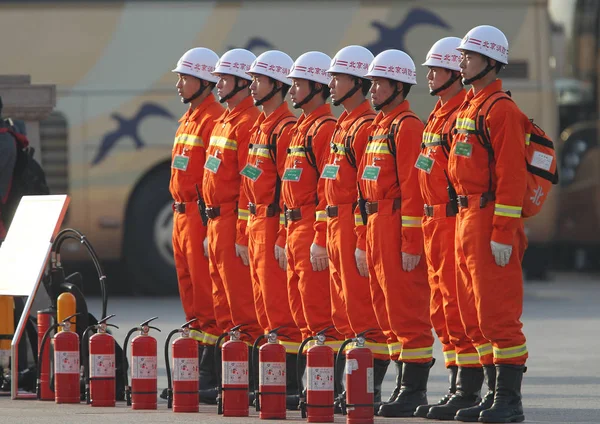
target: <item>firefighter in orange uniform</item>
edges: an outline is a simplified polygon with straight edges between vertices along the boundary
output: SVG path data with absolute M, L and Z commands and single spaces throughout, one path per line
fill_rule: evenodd
M 423 253 L 423 240 L 421 226 L 423 202 L 419 187 L 417 170 L 414 166 L 419 154 L 423 128 L 423 124 L 411 110 L 406 98 L 412 85 L 416 84 L 416 73 L 413 61 L 406 53 L 398 50 L 386 50 L 375 57 L 366 76 L 372 80 L 372 103 L 379 112 L 374 121 L 370 138 L 358 172 L 361 195 L 360 206 L 363 213 L 368 216 L 366 237 L 367 261 L 373 298 L 385 297 L 385 308 L 375 308 L 380 325 L 388 320 L 398 343 L 391 348 L 392 359 L 398 357 L 398 366 L 402 367 L 399 393 L 393 402 L 380 405 L 379 415 L 389 417 L 403 417 L 412 416 L 416 408 L 427 403 L 426 391 L 430 367 L 433 363 L 433 340 L 429 315 L 429 287 L 426 273 L 425 260 L 420 260 Z
M 329 273 L 326 246 L 326 230 L 325 199 L 323 193 L 323 181 L 319 178 L 327 157 L 329 145 L 335 126 L 335 121 L 329 105 L 325 103 L 329 95 L 327 70 L 331 59 L 322 52 L 309 52 L 302 55 L 296 60 L 288 77 L 292 80 L 290 94 L 294 108 L 302 108 L 303 112 L 292 130 L 292 136 L 285 163 L 284 173 L 282 177 L 282 197 L 286 208 L 285 213 L 287 227 L 288 291 L 292 313 L 296 323 L 303 333 L 304 339 L 332 325 L 331 302 L 329 287 Z M 342 343 L 327 341 L 334 348 L 339 347 Z M 341 340 L 340 334 L 331 330 L 330 334 Z
M 329 85 L 334 106 L 343 105 L 344 111 L 339 118 L 333 136 L 329 158 L 320 178 L 324 180 L 327 218 L 327 250 L 330 261 L 331 292 L 334 322 L 338 330 L 348 338 L 369 329 L 375 329 L 367 336 L 370 340 L 366 344 L 374 353 L 374 392 L 376 411 L 381 400 L 381 386 L 390 361 L 386 336 L 378 324 L 370 294 L 365 248 L 365 227 L 357 210 L 357 167 L 363 155 L 375 114 L 366 98 L 371 86 L 371 80 L 364 78 L 374 55 L 362 46 L 351 45 L 341 49 L 333 59 L 328 72 L 332 77 Z M 343 320 L 339 326 L 337 318 L 338 314 L 348 318 L 348 324 Z M 382 298 L 380 304 L 375 307 L 386 308 Z M 355 225 L 360 238 L 354 233 Z
M 528 119 L 512 101 L 497 101 L 488 107 L 485 102 L 491 95 L 502 90 L 502 81 L 497 79 L 498 72 L 508 63 L 508 42 L 504 34 L 495 27 L 484 25 L 472 29 L 463 39 L 458 49 L 461 53 L 460 65 L 463 83 L 473 85 L 457 114 L 456 134 L 449 158 L 448 171 L 452 183 L 458 195 L 459 212 L 457 216 L 456 241 L 457 282 L 464 287 L 457 292 L 461 315 L 469 337 L 479 330 L 491 344 L 495 367 L 484 364 L 484 371 L 490 391 L 479 406 L 459 410 L 454 419 L 462 421 L 497 422 L 520 422 L 524 420 L 521 398 L 521 383 L 528 353 L 520 319 L 522 313 L 523 295 L 522 260 L 527 244 L 521 213 L 527 186 L 527 175 L 525 145 Z M 484 134 L 477 132 L 475 122 L 483 105 L 489 108 L 487 114 L 483 117 L 483 127 L 489 130 Z M 482 141 L 485 135 L 492 147 L 487 150 Z
M 288 300 L 287 285 L 287 261 L 284 248 L 286 238 L 281 197 L 281 179 L 284 169 L 284 164 L 291 136 L 291 130 L 296 121 L 285 100 L 292 81 L 287 77 L 294 62 L 287 54 L 280 51 L 272 50 L 260 55 L 253 63 L 248 73 L 252 78 L 250 89 L 255 105 L 262 107 L 262 111 L 251 131 L 247 164 L 241 172 L 244 190 L 249 202 L 248 207 L 250 214 L 247 230 L 251 275 L 255 292 L 255 299 L 263 299 L 267 322 L 262 326 L 265 332 L 281 327 L 278 333 L 282 337 L 279 341 L 286 349 L 286 371 L 288 402 L 288 409 L 296 409 L 298 405 L 298 396 L 296 359 L 299 346 L 302 340 L 302 335 L 292 316 Z M 301 326 L 306 329 L 306 323 Z
M 196 187 L 201 188 L 207 144 L 216 119 L 223 113 L 223 108 L 215 99 L 212 91 L 218 79 L 211 73 L 219 58 L 214 52 L 206 48 L 195 48 L 188 51 L 182 56 L 173 72 L 178 74 L 177 89 L 183 103 L 189 105 L 188 110 L 180 120 L 180 124 L 176 134 L 172 154 L 172 171 L 170 185 L 170 191 L 174 200 L 174 208 L 173 248 L 180 293 L 186 320 L 199 319 L 192 325 L 191 336 L 199 341 L 200 370 L 203 389 L 215 386 L 216 376 L 212 362 L 206 361 L 202 365 L 202 356 L 207 355 L 212 358 L 213 346 L 220 332 L 215 320 L 212 297 L 212 285 L 209 274 L 209 266 L 203 246 L 207 230 L 197 204 L 198 194 Z
M 449 187 L 447 175 L 448 156 L 452 145 L 452 132 L 456 119 L 456 114 L 466 95 L 460 78 L 459 53 L 456 49 L 462 41 L 456 37 L 446 37 L 435 43 L 430 50 L 423 65 L 430 67 L 427 75 L 431 95 L 440 97 L 424 129 L 420 156 L 415 165 L 419 171 L 418 175 L 424 202 L 423 235 L 431 292 L 430 311 L 432 324 L 442 344 L 446 367 L 449 371 L 450 390 L 436 405 L 425 405 L 416 409 L 415 416 L 446 420 L 452 420 L 459 409 L 475 406 L 480 402 L 480 392 L 484 377 L 476 346 L 491 348 L 480 332 L 473 334 L 476 338 L 473 343 L 467 335 L 462 323 L 458 304 L 455 265 L 455 229 L 457 209 L 455 192 Z M 492 357 L 490 348 L 485 358 L 491 365 Z
M 257 119 L 260 112 L 254 105 L 249 91 L 250 77 L 246 72 L 256 57 L 249 51 L 242 49 L 234 49 L 225 53 L 217 63 L 213 75 L 219 78 L 216 86 L 221 103 L 227 103 L 227 110 L 216 120 L 207 149 L 207 157 L 204 165 L 203 192 L 208 220 L 207 243 L 208 249 L 210 273 L 213 285 L 213 300 L 217 324 L 222 331 L 226 331 L 235 325 L 245 324 L 243 331 L 248 333 L 250 338 L 245 340 L 250 343 L 263 333 L 262 328 L 257 317 L 257 310 L 264 314 L 264 306 L 255 304 L 249 266 L 246 228 L 248 220 L 247 198 L 243 191 L 240 172 L 247 162 L 248 146 L 250 131 Z M 217 392 L 213 390 L 208 393 L 201 393 L 201 397 L 211 401 Z

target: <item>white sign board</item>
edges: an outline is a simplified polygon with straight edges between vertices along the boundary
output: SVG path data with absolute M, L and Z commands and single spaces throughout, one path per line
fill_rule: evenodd
M 27 296 L 34 295 L 34 290 L 43 272 L 52 243 L 61 226 L 70 198 L 66 195 L 50 195 L 46 196 L 24 196 L 19 204 L 5 240 L 0 248 L 0 295 Z

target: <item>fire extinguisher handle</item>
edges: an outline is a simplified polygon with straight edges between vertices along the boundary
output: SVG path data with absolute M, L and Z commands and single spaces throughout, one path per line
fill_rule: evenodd
M 162 331 L 158 328 L 153 326 L 148 326 L 148 328 L 155 330 L 159 332 L 160 332 Z
M 105 324 L 107 328 L 108 327 L 112 327 L 118 329 L 119 329 L 119 327 L 113 324 Z
M 110 319 L 116 316 L 115 314 L 112 314 L 98 321 L 98 324 L 104 324 Z M 112 324 L 108 324 L 106 325 L 110 325 Z
M 366 330 L 356 335 L 356 338 L 363 337 L 364 339 L 366 335 L 371 332 L 376 331 L 376 330 L 372 328 L 367 330 Z
M 180 328 L 183 329 L 190 326 L 193 323 L 197 321 L 197 318 L 194 318 L 190 320 L 182 325 Z
M 142 327 L 144 326 L 148 326 L 151 328 L 153 328 L 154 327 L 150 327 L 149 324 L 151 322 L 159 318 L 157 317 L 159 316 L 155 316 L 155 317 L 149 319 L 143 322 L 138 326 Z
M 80 315 L 82 313 L 76 313 L 74 314 L 69 316 L 65 318 L 60 322 L 63 324 L 64 324 L 68 321 L 70 322 L 71 319 L 75 317 Z

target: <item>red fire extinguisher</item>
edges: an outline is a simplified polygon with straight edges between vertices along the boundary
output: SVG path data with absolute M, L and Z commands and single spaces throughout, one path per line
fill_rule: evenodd
M 309 341 L 315 340 L 316 344 L 308 349 L 306 354 L 307 358 L 307 369 L 306 367 L 307 380 L 306 401 L 304 395 L 300 393 L 300 407 L 303 418 L 308 418 L 307 422 L 334 422 L 334 352 L 332 348 L 324 344 L 326 339 L 326 332 L 334 327 L 331 326 L 317 333 L 315 337 L 309 337 L 303 341 L 299 348 L 298 355 L 302 354 L 304 348 Z M 301 379 L 300 373 L 297 379 Z M 302 387 L 299 381 L 299 387 Z
M 218 413 L 226 417 L 247 417 L 249 414 L 249 374 L 248 347 L 246 343 L 240 340 L 241 333 L 240 328 L 245 324 L 241 324 L 232 328 L 229 332 L 224 333 L 220 336 L 215 346 L 215 360 L 218 361 L 218 356 L 220 343 L 225 337 L 229 336 L 230 340 L 224 343 L 220 351 L 222 359 L 222 366 L 220 382 L 217 397 Z
M 71 326 L 70 319 L 79 314 L 75 314 L 65 318 L 61 323 L 51 325 L 45 332 L 40 345 L 38 360 L 37 396 L 40 400 L 42 393 L 41 386 L 41 372 L 44 368 L 44 358 L 49 359 L 45 354 L 46 346 L 50 333 L 61 327 L 62 331 L 56 334 L 53 339 L 54 345 L 54 377 L 55 399 L 56 403 L 80 403 L 80 386 L 79 382 L 80 368 L 79 338 L 76 332 L 71 331 Z
M 51 348 L 46 348 L 42 353 L 42 342 L 44 335 L 52 325 L 55 311 L 50 308 L 37 311 L 38 343 L 38 386 L 37 391 L 39 400 L 55 400 L 55 394 L 50 385 L 50 354 Z
M 167 391 L 167 398 L 168 408 L 173 408 L 173 412 L 199 412 L 199 391 L 198 348 L 198 342 L 194 339 L 190 337 L 190 325 L 198 319 L 194 318 L 168 334 L 165 345 L 165 357 L 168 386 Z M 172 349 L 173 366 L 172 371 L 169 362 L 169 346 L 171 338 L 177 333 L 181 333 L 180 337 L 172 343 Z
M 357 335 L 356 338 L 346 340 L 339 349 L 336 362 L 340 363 L 345 347 L 351 343 L 356 345 L 346 353 L 346 400 L 342 399 L 342 410 L 343 414 L 347 414 L 347 424 L 374 424 L 374 389 L 373 356 L 371 349 L 365 346 L 366 334 L 373 330 L 369 329 Z
M 159 331 L 161 330 L 148 324 L 158 318 L 157 316 L 143 322 L 138 326 L 130 329 L 126 336 L 123 347 L 123 363 L 127 368 L 127 348 L 130 336 L 137 331 L 141 333 L 133 339 L 131 343 L 132 358 L 131 365 L 131 387 L 128 383 L 128 371 L 126 368 L 124 373 L 125 393 L 126 401 L 128 406 L 132 406 L 133 410 L 150 409 L 157 409 L 157 343 L 155 338 L 149 335 L 150 328 Z
M 89 330 L 95 329 L 98 332 L 89 337 L 88 348 L 89 361 L 86 376 L 86 395 L 87 401 L 92 407 L 111 406 L 115 406 L 116 402 L 116 379 L 115 356 L 115 341 L 112 335 L 107 332 L 107 327 L 113 327 L 118 329 L 118 327 L 112 324 L 107 324 L 107 321 L 116 315 L 112 314 L 98 321 L 98 323 L 87 328 L 82 338 L 82 345 L 86 346 L 85 341 L 85 337 Z
M 284 346 L 279 344 L 277 332 L 281 327 L 272 330 L 267 334 L 262 335 L 257 338 L 253 346 L 253 364 L 257 363 L 255 357 L 257 350 L 259 354 L 258 362 L 259 366 L 259 378 L 254 380 L 255 403 L 256 411 L 260 411 L 260 419 L 286 419 L 286 351 Z M 268 342 L 258 349 L 259 342 L 266 337 Z

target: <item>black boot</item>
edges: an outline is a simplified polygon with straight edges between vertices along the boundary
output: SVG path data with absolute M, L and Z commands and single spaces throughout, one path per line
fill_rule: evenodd
M 374 376 L 374 414 L 376 414 L 380 407 L 382 403 L 382 384 L 391 360 L 374 359 L 374 368 L 373 372 Z
M 449 376 L 449 380 L 450 386 L 447 394 L 443 397 L 435 404 L 423 405 L 418 407 L 415 412 L 413 416 L 425 418 L 429 416 L 427 415 L 432 407 L 437 406 L 445 405 L 453 394 L 456 392 L 456 385 L 458 366 L 448 366 Z
M 382 401 L 382 404 L 390 403 L 395 401 L 400 391 L 401 386 L 402 372 L 402 368 L 403 364 L 401 361 L 397 360 L 398 361 L 394 361 L 396 368 L 396 385 L 393 391 L 387 401 Z
M 429 411 L 426 417 L 430 419 L 447 420 L 453 420 L 458 410 L 472 407 L 478 405 L 481 400 L 480 394 L 483 381 L 484 379 L 482 367 L 471 368 L 461 367 L 458 370 L 456 385 L 456 393 L 448 400 L 446 404 L 438 406 L 433 406 Z
M 525 370 L 525 366 L 509 365 L 496 365 L 496 390 L 493 405 L 489 409 L 482 411 L 479 417 L 479 422 L 494 423 L 524 422 L 524 416 L 521 398 L 521 386 L 523 374 Z
M 342 401 L 345 402 L 345 395 L 346 397 L 345 388 L 344 374 L 345 370 L 346 360 L 345 356 L 342 356 L 339 361 L 339 364 L 336 360 L 334 370 L 334 382 L 335 380 L 334 389 L 334 414 L 342 414 L 342 409 L 341 405 Z
M 213 345 L 207 345 L 203 350 L 199 368 L 199 378 L 200 382 L 199 399 L 200 403 L 213 405 L 216 404 L 217 390 L 218 384 L 214 358 L 215 353 Z M 219 369 L 221 368 L 221 364 L 219 363 Z
M 399 393 L 395 401 L 381 406 L 377 415 L 385 417 L 412 417 L 415 411 L 418 406 L 427 404 L 427 383 L 430 369 L 433 364 L 433 360 L 427 363 L 404 363 L 402 371 L 401 388 Z
M 299 393 L 305 390 L 303 386 L 299 387 L 298 384 L 297 365 L 297 361 L 300 361 L 302 376 L 306 366 L 306 358 L 303 354 L 299 357 L 295 354 L 286 354 L 286 410 L 298 410 L 299 406 Z
M 483 368 L 484 379 L 488 387 L 488 391 L 479 404 L 475 406 L 468 408 L 458 410 L 454 419 L 458 421 L 467 422 L 478 422 L 479 416 L 482 411 L 490 408 L 493 404 L 496 382 L 496 370 L 494 365 L 485 365 Z

